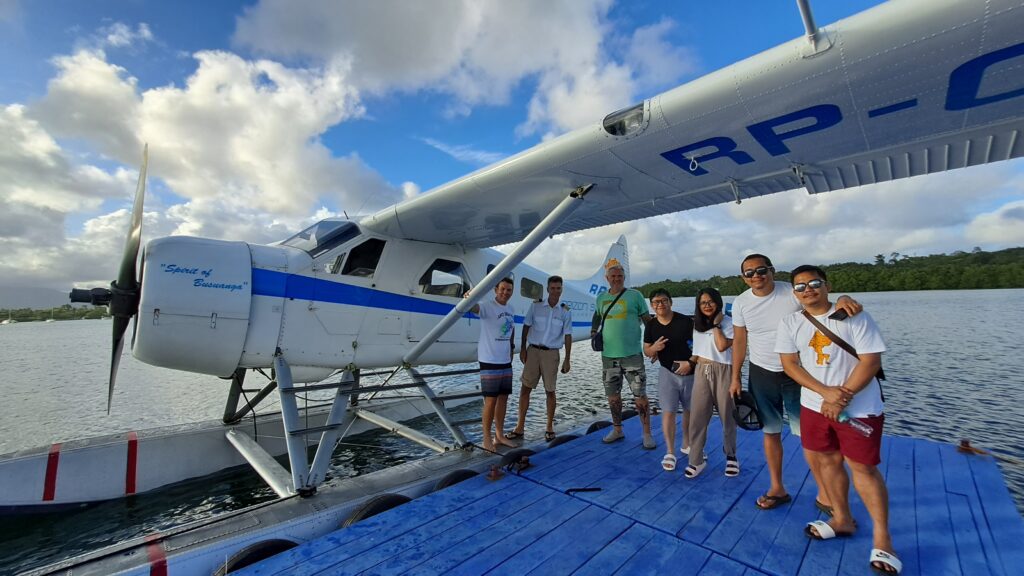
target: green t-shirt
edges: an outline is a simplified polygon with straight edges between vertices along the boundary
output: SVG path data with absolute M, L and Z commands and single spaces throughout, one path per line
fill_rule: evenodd
M 619 358 L 641 354 L 642 350 L 641 337 L 641 316 L 650 313 L 645 299 L 639 291 L 631 289 L 626 289 L 614 306 L 604 323 L 603 336 L 604 348 L 602 352 L 602 357 Z M 595 326 L 600 323 L 601 317 L 616 296 L 605 292 L 597 295 L 596 302 Z

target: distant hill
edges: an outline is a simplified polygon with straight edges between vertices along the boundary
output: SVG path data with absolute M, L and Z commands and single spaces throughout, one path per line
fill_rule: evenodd
M 59 290 L 47 288 L 28 287 L 0 286 L 0 309 L 21 309 L 25 308 L 38 309 L 47 309 L 64 305 L 69 303 L 68 295 L 70 290 Z

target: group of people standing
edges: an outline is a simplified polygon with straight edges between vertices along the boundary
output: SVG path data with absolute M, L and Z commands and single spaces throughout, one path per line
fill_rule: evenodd
M 792 284 L 775 280 L 771 259 L 761 254 L 750 254 L 741 263 L 740 272 L 749 289 L 735 298 L 730 317 L 724 314 L 723 299 L 716 289 L 706 287 L 697 295 L 693 317 L 673 311 L 670 293 L 658 288 L 649 295 L 654 314 L 652 318 L 639 292 L 624 288 L 624 271 L 616 260 L 605 265 L 609 291 L 598 296 L 592 334 L 601 331 L 605 345 L 602 354 L 603 379 L 614 426 L 602 441 L 610 443 L 623 439 L 621 385 L 623 378 L 629 383 L 641 422 L 644 449 L 657 448 L 650 431 L 650 412 L 642 354 L 658 364 L 658 388 L 666 453 L 661 464 L 666 471 L 675 470 L 676 416 L 682 407 L 680 452 L 689 457 L 684 476 L 697 478 L 708 466 L 704 448 L 713 407 L 721 417 L 726 477 L 739 476 L 733 401 L 741 395 L 741 372 L 749 351 L 749 386 L 763 430 L 764 455 L 771 483 L 755 503 L 761 510 L 772 510 L 793 500 L 784 484 L 782 430 L 785 416 L 792 434 L 800 437 L 806 460 L 817 485 L 816 507 L 830 519 L 810 521 L 804 529 L 809 538 L 824 540 L 852 535 L 857 528 L 848 503 L 849 479 L 844 463 L 852 472 L 854 485 L 873 521 L 873 546 L 868 560 L 872 569 L 883 574 L 898 574 L 903 566 L 894 551 L 888 527 L 888 496 L 883 476 L 878 470 L 884 415 L 879 374 L 885 345 L 877 326 L 857 302 L 844 295 L 832 304 L 826 273 L 820 267 L 805 265 L 792 270 Z M 637 341 L 640 326 L 644 326 L 642 352 Z
M 849 507 L 849 465 L 854 484 L 873 522 L 873 546 L 868 563 L 882 574 L 898 574 L 903 567 L 894 552 L 888 528 L 888 496 L 883 476 L 878 470 L 884 415 L 879 377 L 884 342 L 876 324 L 857 302 L 845 295 L 831 303 L 826 272 L 815 266 L 804 265 L 792 270 L 792 284 L 775 280 L 771 259 L 758 253 L 743 259 L 739 270 L 748 289 L 734 299 L 730 318 L 725 312 L 721 294 L 711 287 L 699 291 L 692 316 L 673 311 L 671 294 L 660 288 L 649 294 L 652 316 L 641 292 L 626 288 L 624 267 L 614 258 L 605 263 L 605 277 L 610 288 L 597 296 L 591 334 L 601 333 L 602 380 L 613 423 L 602 442 L 610 444 L 622 440 L 623 380 L 629 385 L 642 427 L 642 447 L 651 450 L 658 448 L 651 432 L 651 409 L 646 387 L 645 356 L 658 366 L 658 393 L 665 450 L 661 465 L 666 472 L 676 470 L 676 417 L 682 411 L 678 450 L 689 458 L 684 477 L 695 478 L 707 469 L 706 440 L 714 408 L 721 418 L 726 477 L 740 475 L 734 406 L 742 391 L 741 370 L 749 354 L 749 386 L 763 430 L 764 456 L 771 484 L 754 504 L 767 512 L 793 500 L 783 482 L 783 424 L 787 421 L 792 434 L 800 437 L 806 460 L 817 485 L 816 507 L 830 519 L 810 521 L 804 529 L 809 538 L 824 540 L 852 535 L 858 529 Z M 530 394 L 543 376 L 547 402 L 546 440 L 554 438 L 555 381 L 562 347 L 567 351 L 560 372 L 570 371 L 572 315 L 560 301 L 563 280 L 555 275 L 548 280 L 548 298 L 532 304 L 524 320 L 520 357 L 524 364 L 517 426 L 506 434 L 503 429 L 508 396 L 512 391 L 512 359 L 514 352 L 514 316 L 508 303 L 513 287 L 511 279 L 503 279 L 495 289 L 495 298 L 472 308 L 483 319 L 479 346 L 485 450 L 522 438 Z

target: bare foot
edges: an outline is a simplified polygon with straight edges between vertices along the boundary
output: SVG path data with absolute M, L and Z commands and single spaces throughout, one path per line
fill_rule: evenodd
M 490 452 L 494 452 L 494 445 L 493 443 L 489 443 L 485 441 L 482 446 L 483 450 Z
M 517 444 L 511 441 L 512 440 L 505 439 L 503 435 L 501 434 L 494 437 L 495 443 L 510 447 L 517 447 Z

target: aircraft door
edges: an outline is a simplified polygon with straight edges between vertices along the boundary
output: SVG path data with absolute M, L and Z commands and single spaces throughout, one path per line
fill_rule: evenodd
M 326 332 L 332 335 L 359 335 L 368 307 L 372 305 L 373 281 L 387 242 L 381 239 L 369 238 L 348 250 L 328 254 L 316 264 L 315 303 L 314 314 Z
M 412 315 L 410 326 L 410 341 L 420 341 L 470 289 L 469 275 L 463 263 L 453 259 L 438 258 L 419 276 L 414 291 L 423 304 Z M 439 342 L 475 343 L 478 339 L 479 327 L 475 321 L 464 317 L 458 321 L 440 337 Z

